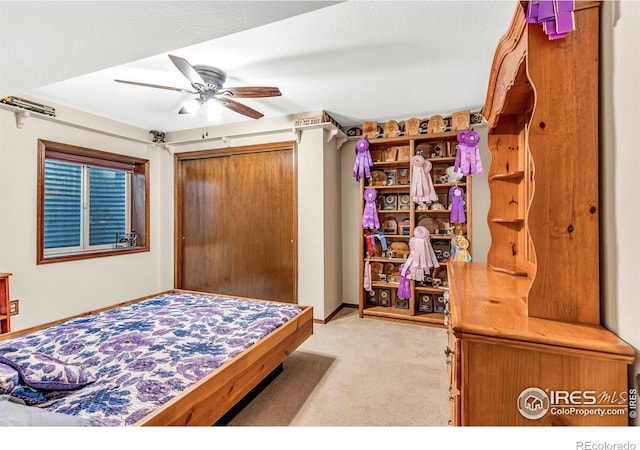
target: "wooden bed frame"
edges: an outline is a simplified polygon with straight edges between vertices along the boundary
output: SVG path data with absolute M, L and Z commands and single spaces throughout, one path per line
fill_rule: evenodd
M 134 426 L 208 426 L 213 425 L 238 403 L 246 395 L 282 363 L 313 333 L 313 307 L 297 305 L 302 312 L 241 353 L 172 399 L 137 422 Z M 30 328 L 6 334 L 0 336 L 0 341 L 26 334 L 64 322 L 68 320 L 89 315 L 139 302 L 166 293 L 192 293 L 224 297 L 245 298 L 194 291 L 174 289 L 155 294 Z

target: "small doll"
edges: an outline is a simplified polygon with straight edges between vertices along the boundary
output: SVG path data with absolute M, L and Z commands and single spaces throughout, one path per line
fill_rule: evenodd
M 461 235 L 453 235 L 451 242 L 451 254 L 450 261 L 459 261 L 468 262 L 472 261 L 472 257 L 468 250 L 469 245 L 469 241 L 465 237 Z
M 362 138 L 357 141 L 356 146 L 356 159 L 354 165 L 353 171 L 353 175 L 357 181 L 364 177 L 371 177 L 371 168 L 373 164 L 371 156 L 369 149 L 369 142 L 366 138 Z

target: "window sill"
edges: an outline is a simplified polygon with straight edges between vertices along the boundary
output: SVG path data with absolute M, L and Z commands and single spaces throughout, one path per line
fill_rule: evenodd
M 136 247 L 132 248 L 119 248 L 94 251 L 82 252 L 66 254 L 52 255 L 42 256 L 38 255 L 37 265 L 44 264 L 71 261 L 89 259 L 112 256 L 145 252 L 150 251 L 149 247 Z

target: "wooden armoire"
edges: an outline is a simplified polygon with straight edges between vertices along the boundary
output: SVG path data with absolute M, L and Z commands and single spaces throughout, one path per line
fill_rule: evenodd
M 492 158 L 488 178 L 491 200 L 488 219 L 492 240 L 486 263 L 451 263 L 448 318 L 449 344 L 446 351 L 451 377 L 450 393 L 452 422 L 456 425 L 628 425 L 628 365 L 634 361 L 634 349 L 600 324 L 598 95 L 599 91 L 599 1 L 575 2 L 575 29 L 562 39 L 549 39 L 540 23 L 527 23 L 524 15 L 529 2 L 518 2 L 511 26 L 498 44 L 493 63 L 483 114 L 488 123 L 488 144 Z

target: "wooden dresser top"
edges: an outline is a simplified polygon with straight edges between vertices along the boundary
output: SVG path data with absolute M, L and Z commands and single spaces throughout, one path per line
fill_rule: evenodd
M 484 263 L 450 262 L 448 266 L 450 285 L 450 306 L 451 310 L 450 327 L 457 333 L 470 334 L 494 338 L 500 338 L 529 343 L 558 346 L 570 349 L 606 353 L 630 363 L 634 357 L 634 351 L 628 344 L 601 326 L 555 321 L 527 316 L 526 295 L 531 282 L 529 278 L 510 275 L 493 271 Z

